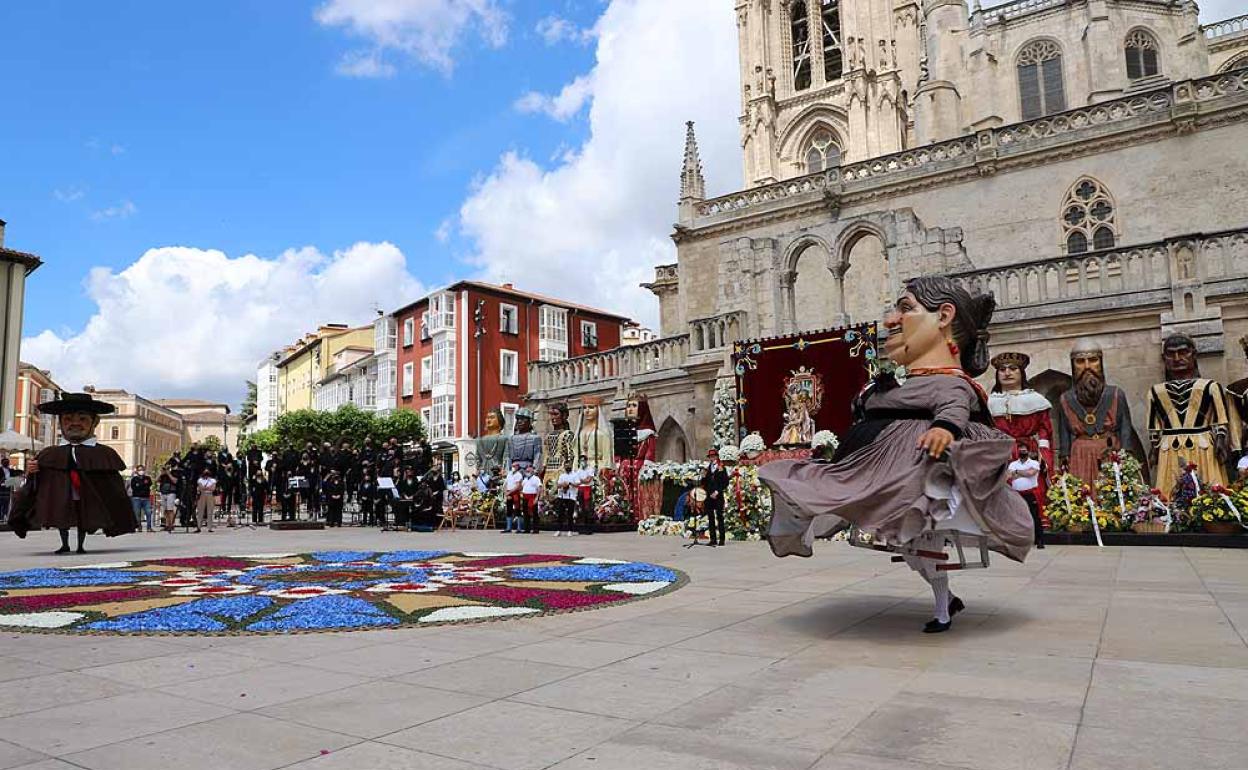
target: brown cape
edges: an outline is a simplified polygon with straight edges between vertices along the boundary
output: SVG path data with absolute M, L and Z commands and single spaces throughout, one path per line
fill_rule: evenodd
M 135 516 L 121 473 L 126 467 L 117 453 L 111 448 L 98 444 L 94 446 L 78 446 L 74 448 L 80 477 L 80 503 L 72 501 L 69 466 L 71 447 L 67 445 L 45 448 L 37 457 L 38 468 L 15 493 L 8 523 L 18 538 L 24 538 L 28 531 L 43 528 L 78 528 L 86 532 L 102 531 L 110 537 L 136 531 Z

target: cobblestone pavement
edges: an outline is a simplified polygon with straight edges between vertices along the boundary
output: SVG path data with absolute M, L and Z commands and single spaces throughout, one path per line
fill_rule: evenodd
M 925 583 L 883 555 L 822 543 L 812 559 L 777 559 L 759 542 L 683 550 L 681 540 L 623 534 L 568 538 L 473 532 L 413 534 L 347 529 L 333 532 L 220 531 L 211 535 L 137 534 L 114 540 L 89 538 L 90 556 L 53 557 L 54 532 L 0 540 L 0 571 L 134 559 L 258 552 L 408 548 L 557 553 L 648 561 L 684 570 L 692 581 L 674 593 L 629 605 L 572 614 L 458 626 L 289 636 L 128 638 L 45 635 L 0 631 L 0 769 L 306 770 L 616 768 L 863 770 L 1168 768 L 1243 769 L 1248 751 L 1248 550 L 1056 547 L 1034 553 L 1025 567 L 996 559 L 990 570 L 953 576 L 953 588 L 969 605 L 948 635 L 919 634 L 930 609 Z

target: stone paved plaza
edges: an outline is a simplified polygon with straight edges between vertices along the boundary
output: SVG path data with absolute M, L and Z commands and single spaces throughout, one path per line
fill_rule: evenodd
M 901 564 L 842 544 L 821 544 L 812 560 L 776 559 L 759 542 L 683 550 L 678 539 L 619 534 L 562 539 L 481 533 L 398 534 L 347 529 L 339 532 L 225 532 L 201 536 L 153 534 L 89 540 L 95 554 L 57 559 L 53 532 L 2 541 L 0 571 L 77 563 L 266 551 L 427 548 L 577 554 L 648 561 L 684 570 L 691 583 L 674 593 L 605 610 L 468 625 L 286 636 L 123 638 L 0 632 L 0 768 L 134 770 L 370 769 L 763 768 L 835 770 L 1244 768 L 1248 751 L 1244 728 L 1248 696 L 1248 551 L 1050 547 L 1020 566 L 997 559 L 991 570 L 954 576 L 954 589 L 969 605 L 948 635 L 919 634 L 931 606 L 926 585 Z

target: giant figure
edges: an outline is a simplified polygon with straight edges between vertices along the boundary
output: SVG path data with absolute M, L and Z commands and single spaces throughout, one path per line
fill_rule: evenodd
M 1121 388 L 1107 383 L 1102 349 L 1091 340 L 1080 340 L 1070 352 L 1073 382 L 1072 388 L 1061 395 L 1059 400 L 1058 421 L 1059 454 L 1062 463 L 1068 466 L 1069 472 L 1086 483 L 1094 483 L 1106 451 L 1124 449 L 1140 456 L 1139 442 L 1133 428 L 1127 397 Z
M 576 459 L 575 437 L 569 426 L 567 404 L 555 403 L 547 407 L 551 429 L 542 439 L 542 455 L 545 464 L 543 482 L 555 482 L 567 466 L 574 466 Z
M 610 430 L 610 425 L 602 416 L 602 400 L 594 397 L 586 397 L 583 401 L 580 423 L 577 433 L 577 454 L 587 460 L 590 468 L 596 473 L 613 467 L 613 440 Z
M 1238 415 L 1228 403 L 1223 387 L 1214 381 L 1200 376 L 1196 344 L 1190 336 L 1174 333 L 1163 340 L 1163 358 L 1167 381 L 1154 385 L 1149 392 L 1149 433 L 1156 473 L 1154 485 L 1169 494 L 1188 464 L 1193 462 L 1202 481 L 1209 484 L 1227 484 L 1226 464 L 1231 458 L 1231 452 L 1239 446 Z
M 485 415 L 484 433 L 476 441 L 476 451 L 478 459 L 478 472 L 487 478 L 491 478 L 495 468 L 503 468 L 507 458 L 509 447 L 509 438 L 504 434 L 505 426 L 505 418 L 501 410 L 496 407 L 487 411 Z
M 509 468 L 514 464 L 519 464 L 520 468 L 533 467 L 536 472 L 542 470 L 542 441 L 532 430 L 532 412 L 526 408 L 522 408 L 516 413 L 515 422 L 515 429 L 508 445 L 509 451 L 505 466 Z
M 1046 398 L 1028 386 L 1027 369 L 1031 361 L 1027 355 L 1015 352 L 1005 352 L 994 357 L 991 362 L 995 372 L 995 386 L 989 398 L 989 407 L 995 427 L 1015 439 L 1016 445 L 1012 458 L 1018 459 L 1018 447 L 1026 447 L 1031 457 L 1038 459 L 1042 466 L 1039 484 L 1034 494 L 1039 512 L 1043 516 L 1045 493 L 1047 489 L 1047 479 L 1054 469 L 1052 406 Z

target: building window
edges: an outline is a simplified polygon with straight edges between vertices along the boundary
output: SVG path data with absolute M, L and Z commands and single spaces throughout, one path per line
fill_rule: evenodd
M 512 435 L 514 431 L 515 416 L 518 410 L 518 404 L 504 402 L 499 404 L 499 407 L 502 412 L 505 424 L 504 435 Z
M 1025 46 L 1020 53 L 1017 66 L 1022 119 L 1028 120 L 1063 111 L 1066 107 L 1063 82 L 1061 50 L 1055 42 L 1048 40 L 1037 40 Z
M 413 345 L 415 341 L 415 318 L 408 318 L 404 320 L 403 327 L 403 347 L 409 347 Z
M 1088 251 L 1089 245 L 1096 250 L 1113 248 L 1117 241 L 1114 204 L 1111 196 L 1101 183 L 1091 178 L 1086 177 L 1077 181 L 1067 193 L 1062 210 L 1062 222 L 1067 254 L 1079 254 Z
M 408 362 L 403 365 L 402 397 L 411 397 L 414 393 L 414 363 Z
M 432 419 L 432 409 L 429 407 L 425 407 L 420 410 L 420 415 L 427 432 L 430 431 Z
M 429 432 L 431 440 L 440 440 L 455 436 L 455 396 L 436 396 L 433 401 L 429 426 Z
M 430 329 L 430 315 L 428 311 L 421 314 L 420 329 L 420 334 L 421 340 L 428 340 L 431 338 Z
M 434 387 L 455 384 L 455 351 L 454 340 L 443 337 L 434 343 L 432 361 L 432 383 Z
M 811 84 L 811 69 L 810 28 L 807 3 L 799 1 L 791 4 L 789 8 L 792 40 L 793 80 L 795 91 L 801 91 L 807 89 Z
M 1138 29 L 1131 32 L 1127 37 L 1125 43 L 1125 54 L 1128 79 L 1134 80 L 1156 76 L 1159 72 L 1158 46 L 1154 37 L 1146 31 Z
M 509 350 L 500 350 L 500 382 L 503 385 L 514 386 L 519 386 L 518 371 L 518 352 Z
M 118 440 L 120 437 L 120 431 L 119 426 L 112 426 L 110 429 L 111 440 Z
M 453 330 L 455 326 L 454 316 L 455 304 L 455 295 L 448 293 L 434 295 L 430 299 L 428 317 L 430 333 L 436 333 L 447 330 Z
M 566 360 L 568 357 L 567 349 L 551 348 L 542 347 L 539 351 L 539 360 L 542 362 L 554 362 Z
M 596 349 L 598 346 L 598 337 L 597 326 L 595 322 L 585 321 L 580 321 L 581 343 L 583 347 Z
M 805 154 L 806 173 L 816 173 L 840 165 L 840 150 L 831 133 L 825 129 L 820 129 L 812 136 Z
M 843 67 L 842 60 L 841 27 L 839 9 L 839 0 L 821 0 L 822 45 L 824 80 L 830 82 L 841 78 Z
M 539 313 L 540 339 L 546 341 L 567 343 L 567 310 L 547 305 L 542 305 Z
M 388 316 L 377 319 L 374 326 L 374 351 L 391 351 L 397 348 L 396 330 L 396 319 Z M 408 342 L 404 344 L 412 344 Z
M 420 389 L 423 392 L 431 389 L 433 382 L 433 356 L 426 356 L 421 359 L 421 366 Z
M 500 332 L 510 334 L 518 334 L 518 309 L 515 305 L 505 304 L 500 304 Z

